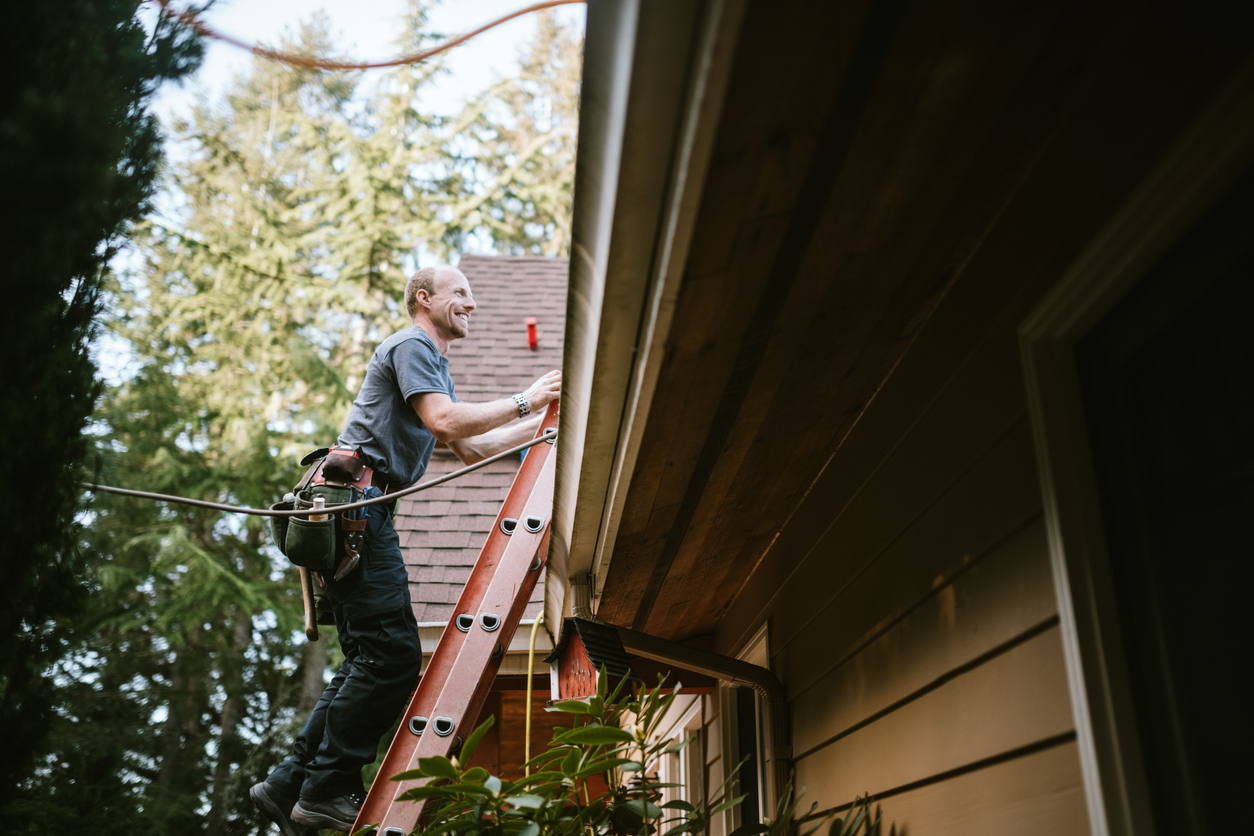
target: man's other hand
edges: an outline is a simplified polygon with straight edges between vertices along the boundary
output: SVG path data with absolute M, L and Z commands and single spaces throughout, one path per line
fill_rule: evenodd
M 561 373 L 558 369 L 546 374 L 534 382 L 523 394 L 533 411 L 537 411 L 546 406 L 559 397 L 561 385 Z

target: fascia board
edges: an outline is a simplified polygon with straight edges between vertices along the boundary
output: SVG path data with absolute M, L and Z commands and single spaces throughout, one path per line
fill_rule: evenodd
M 573 217 L 571 270 L 566 322 L 563 393 L 552 543 L 546 580 L 545 626 L 555 633 L 567 608 L 568 577 L 594 571 L 603 583 L 622 506 L 666 340 L 718 115 L 744 0 L 607 0 L 589 5 Z

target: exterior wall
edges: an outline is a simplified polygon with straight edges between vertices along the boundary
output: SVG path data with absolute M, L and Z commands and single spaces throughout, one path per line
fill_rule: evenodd
M 886 820 L 915 836 L 956 833 L 1085 833 L 1087 822 L 1015 329 L 1040 290 L 986 287 L 982 295 L 953 291 L 821 476 L 768 555 L 747 581 L 718 629 L 718 651 L 733 654 L 764 621 L 769 621 L 771 666 L 788 690 L 796 781 L 821 810 L 840 809 L 867 791 L 880 800 Z
M 493 774 L 512 780 L 522 779 L 526 748 L 525 731 L 526 692 L 515 690 L 491 691 L 475 724 L 482 723 L 490 714 L 497 720 L 484 736 L 468 764 L 483 767 Z M 533 692 L 532 705 L 531 752 L 533 757 L 547 749 L 555 729 L 561 726 L 569 727 L 572 722 L 570 715 L 547 711 L 546 706 L 549 696 L 546 680 L 537 677 L 537 687 Z
M 679 799 L 691 802 L 706 799 L 720 788 L 724 780 L 724 744 L 725 732 L 722 721 L 727 714 L 721 708 L 726 689 L 721 688 L 713 695 L 678 695 L 659 727 L 676 741 L 692 738 L 692 742 L 682 751 L 666 757 L 658 766 L 658 779 L 663 783 L 673 783 L 681 786 L 663 789 L 663 803 Z M 708 836 L 723 836 L 739 824 L 733 820 L 734 811 L 729 811 L 713 821 Z

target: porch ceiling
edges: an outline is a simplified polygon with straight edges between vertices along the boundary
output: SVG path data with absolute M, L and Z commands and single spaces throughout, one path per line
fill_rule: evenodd
M 596 612 L 601 619 L 672 639 L 711 631 L 931 316 L 959 288 L 971 259 L 998 246 L 1008 282 L 1042 267 L 1015 261 L 1016 243 L 1044 234 L 1060 252 L 1074 252 L 1124 198 L 1226 67 L 1221 49 L 1208 62 L 1199 43 L 1210 28 L 1178 16 L 1170 28 L 1152 20 L 1104 16 L 1087 3 L 925 2 L 791 3 L 757 0 L 746 7 L 660 371 L 616 526 Z M 1181 50 L 1193 60 L 1165 57 Z

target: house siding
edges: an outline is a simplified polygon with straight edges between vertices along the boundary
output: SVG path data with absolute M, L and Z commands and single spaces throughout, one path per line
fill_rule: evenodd
M 1015 327 L 1040 290 L 1003 288 L 982 298 L 957 293 L 946 302 L 826 468 L 719 625 L 718 649 L 733 653 L 764 620 L 769 621 L 771 666 L 788 690 L 795 779 L 821 811 L 840 810 L 864 792 L 877 797 L 888 822 L 915 835 L 959 833 L 1086 833 L 1088 828 Z

